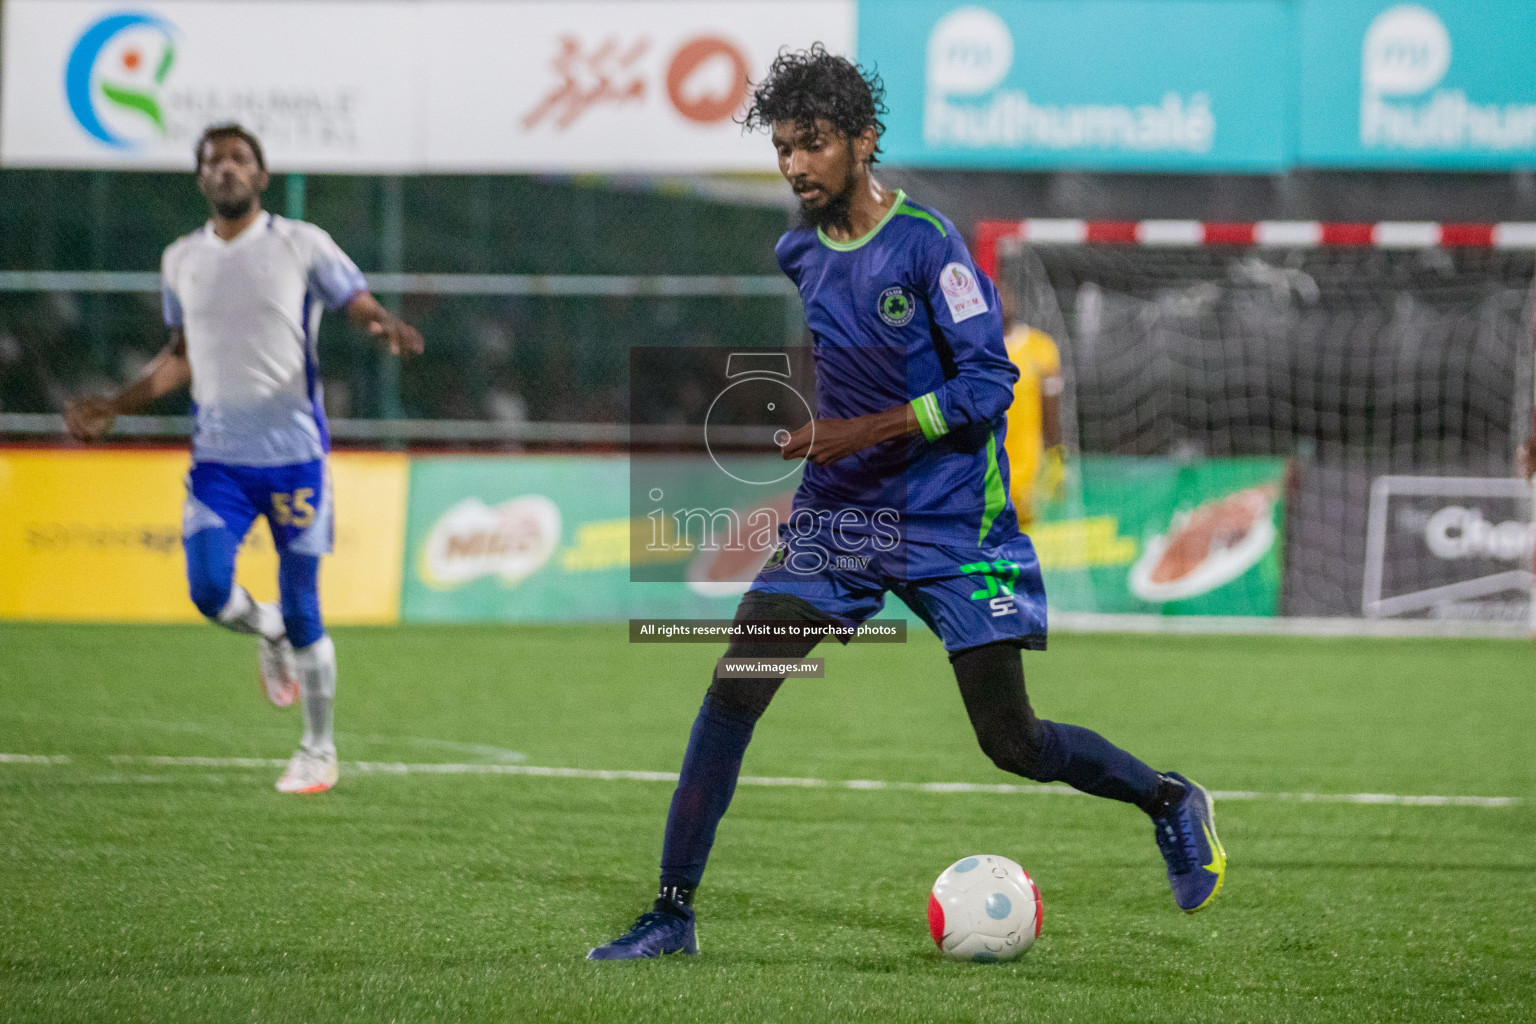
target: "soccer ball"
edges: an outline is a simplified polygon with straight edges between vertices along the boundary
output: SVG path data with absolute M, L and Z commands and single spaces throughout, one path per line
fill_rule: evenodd
M 974 962 L 994 962 L 1014 959 L 1027 950 L 1038 937 L 1043 917 L 1043 904 L 1037 886 L 1019 864 L 1005 857 L 990 855 L 964 857 L 945 870 L 937 879 L 929 896 L 928 913 L 930 932 L 944 954 L 951 959 Z

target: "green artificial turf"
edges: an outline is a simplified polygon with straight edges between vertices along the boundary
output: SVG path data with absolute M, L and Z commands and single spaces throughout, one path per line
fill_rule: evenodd
M 1038 712 L 1097 729 L 1160 768 L 1181 770 L 1219 792 L 1516 796 L 1514 807 L 1415 806 L 1234 799 L 1217 802 L 1230 863 L 1226 887 L 1212 909 L 1192 917 L 1175 911 L 1146 819 L 1132 808 L 1077 796 L 743 785 L 723 825 L 698 903 L 702 955 L 640 964 L 588 964 L 584 951 L 623 930 L 651 896 L 670 787 L 666 782 L 508 775 L 359 773 L 344 762 L 465 763 L 675 772 L 717 647 L 628 644 L 619 627 L 431 627 L 339 630 L 341 785 L 319 798 L 275 794 L 276 767 L 153 761 L 153 756 L 284 759 L 298 740 L 298 709 L 274 710 L 259 696 L 250 641 L 208 627 L 0 626 L 0 754 L 67 756 L 57 763 L 0 762 L 0 1021 L 1351 1021 L 1533 1020 L 1536 1009 L 1536 651 L 1514 642 L 1062 636 L 1025 663 Z M 827 649 L 827 679 L 790 682 L 759 727 L 744 769 L 747 775 L 919 782 L 1011 782 L 977 751 L 941 648 L 923 636 L 908 644 Z M 942 961 L 926 932 L 926 891 L 941 868 L 969 853 L 998 853 L 1020 861 L 1040 883 L 1046 910 L 1041 940 L 1014 964 L 979 966 Z

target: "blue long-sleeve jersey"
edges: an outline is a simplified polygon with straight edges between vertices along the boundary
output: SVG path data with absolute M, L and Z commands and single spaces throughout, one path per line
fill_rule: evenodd
M 938 212 L 912 203 L 899 190 L 892 208 L 870 233 L 852 242 L 835 242 L 819 230 L 800 227 L 785 234 L 774 249 L 782 269 L 798 288 L 813 339 L 819 418 L 850 418 L 911 404 L 923 434 L 891 440 L 824 467 L 808 463 L 795 500 L 795 510 L 893 509 L 901 516 L 908 539 L 946 544 L 993 545 L 1018 535 L 1017 518 L 1009 501 L 1002 433 L 1018 370 L 1007 357 L 997 294 L 991 281 L 978 271 L 957 228 Z

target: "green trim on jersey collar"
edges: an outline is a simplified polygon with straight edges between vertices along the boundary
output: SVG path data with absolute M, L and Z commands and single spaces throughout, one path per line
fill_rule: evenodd
M 907 204 L 904 196 L 902 202 L 898 204 L 897 213 L 928 221 L 940 232 L 941 237 L 947 238 L 947 231 L 939 221 L 931 214 Z
M 836 251 L 843 252 L 855 250 L 867 244 L 896 214 L 905 202 L 906 194 L 899 188 L 892 206 L 872 229 L 860 238 L 845 242 L 839 242 L 829 238 L 819 226 L 817 230 L 817 235 L 822 244 Z

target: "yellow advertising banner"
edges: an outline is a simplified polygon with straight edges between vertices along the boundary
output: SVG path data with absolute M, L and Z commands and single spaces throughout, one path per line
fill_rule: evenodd
M 0 449 L 0 619 L 44 621 L 183 622 L 201 619 L 188 595 L 181 538 L 181 514 L 189 455 L 178 451 L 17 449 Z M 335 553 L 321 563 L 320 588 L 324 620 L 337 624 L 386 624 L 398 622 L 409 471 L 407 456 L 387 453 L 337 453 L 330 458 L 336 513 Z M 242 545 L 236 576 L 258 600 L 276 600 L 277 558 L 265 520 L 258 519 Z

